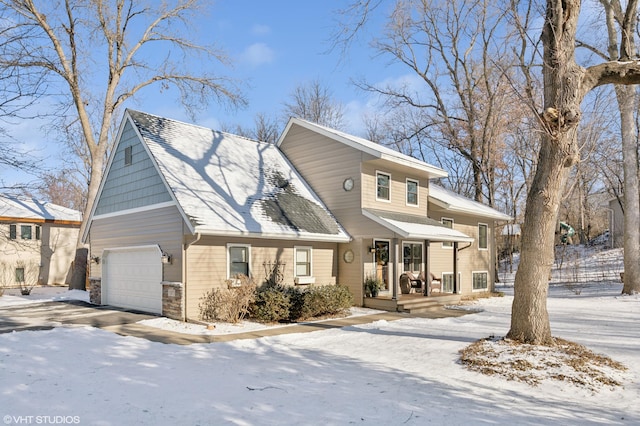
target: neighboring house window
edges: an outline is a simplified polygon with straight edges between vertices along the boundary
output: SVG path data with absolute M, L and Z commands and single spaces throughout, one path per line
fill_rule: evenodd
M 482 272 L 474 272 L 472 273 L 473 281 L 473 290 L 487 290 L 488 288 L 488 272 L 484 271 Z
M 312 256 L 312 247 L 294 247 L 295 265 L 295 277 L 310 277 L 312 274 L 311 262 Z
M 35 226 L 35 238 L 36 240 L 40 240 L 41 238 L 41 226 Z
M 19 267 L 15 269 L 15 278 L 17 283 L 24 283 L 25 281 L 25 271 L 24 267 Z
M 21 239 L 25 240 L 29 240 L 32 239 L 32 227 L 29 225 L 21 225 Z
M 406 201 L 407 205 L 418 206 L 418 192 L 419 182 L 411 179 L 406 179 L 406 188 L 407 192 L 406 197 Z
M 412 272 L 419 273 L 422 269 L 422 244 L 414 243 L 403 243 L 403 272 Z
M 479 249 L 484 250 L 488 249 L 488 226 L 485 224 L 478 224 L 478 245 Z
M 447 218 L 441 218 L 441 223 L 445 226 L 451 229 L 453 229 L 454 221 L 453 219 Z M 442 247 L 450 248 L 454 246 L 452 242 L 442 242 Z
M 17 226 L 11 223 L 10 228 L 9 236 L 11 240 L 15 240 L 17 237 Z
M 391 177 L 388 173 L 377 172 L 376 175 L 377 185 L 376 200 L 389 201 L 390 199 L 390 189 Z
M 129 146 L 125 148 L 124 153 L 124 162 L 125 166 L 133 164 L 132 163 L 132 146 Z
M 228 248 L 228 258 L 229 262 L 228 264 L 229 272 L 228 277 L 233 278 L 240 274 L 249 276 L 250 272 L 249 266 L 250 258 L 250 246 L 246 245 L 230 245 Z

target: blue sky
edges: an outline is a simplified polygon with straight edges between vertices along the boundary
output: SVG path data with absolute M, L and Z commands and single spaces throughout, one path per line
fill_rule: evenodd
M 223 125 L 252 128 L 256 114 L 279 115 L 283 104 L 295 88 L 317 79 L 344 105 L 348 131 L 358 135 L 363 129 L 361 119 L 371 97 L 351 84 L 353 79 L 365 78 L 372 83 L 399 78 L 407 71 L 398 66 L 390 66 L 386 59 L 377 57 L 375 52 L 369 47 L 369 37 L 363 36 L 350 49 L 346 58 L 339 49 L 331 50 L 331 39 L 339 18 L 336 11 L 347 6 L 352 0 L 318 1 L 280 0 L 221 0 L 213 3 L 207 15 L 192 24 L 194 39 L 201 44 L 214 43 L 225 51 L 235 64 L 233 68 L 220 69 L 220 74 L 229 75 L 244 82 L 248 107 L 233 112 L 214 102 L 196 116 L 195 124 L 218 129 Z M 59 166 L 64 161 L 58 153 L 60 147 L 38 122 L 21 122 L 11 127 L 12 134 L 21 143 L 23 148 L 46 160 L 48 166 Z M 160 93 L 158 86 L 141 91 L 126 107 L 188 122 L 193 122 L 175 96 L 166 92 Z M 0 169 L 0 179 L 6 184 L 33 181 L 34 177 Z
M 374 59 L 375 52 L 367 46 L 369 41 L 362 38 L 349 52 L 348 57 L 343 57 L 338 49 L 331 51 L 331 38 L 335 30 L 338 17 L 335 11 L 346 6 L 351 1 L 249 0 L 221 0 L 212 5 L 210 15 L 197 24 L 198 36 L 204 41 L 217 43 L 232 57 L 235 67 L 231 74 L 249 86 L 245 91 L 249 106 L 243 110 L 230 112 L 220 105 L 213 104 L 197 118 L 198 124 L 216 128 L 221 123 L 251 127 L 257 113 L 273 114 L 279 112 L 284 102 L 296 87 L 317 79 L 332 92 L 335 97 L 344 104 L 350 131 L 357 132 L 361 131 L 360 116 L 368 101 L 369 95 L 355 88 L 350 80 L 362 77 L 375 82 L 396 77 L 401 70 L 392 71 L 383 58 Z M 153 100 L 147 93 L 144 98 L 152 101 L 131 105 L 147 112 L 189 121 L 181 106 L 172 103 Z

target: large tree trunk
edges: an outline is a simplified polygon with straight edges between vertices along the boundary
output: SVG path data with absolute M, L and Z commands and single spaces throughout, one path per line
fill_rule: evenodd
M 624 184 L 624 273 L 623 294 L 633 294 L 640 293 L 640 192 L 638 180 L 638 168 L 637 139 L 634 116 L 635 100 L 635 86 L 616 86 L 616 92 L 620 113 L 622 137 Z
M 86 290 L 87 273 L 88 263 L 88 250 L 87 245 L 82 242 L 82 237 L 88 224 L 89 216 L 100 186 L 104 165 L 104 159 L 107 142 L 105 141 L 102 146 L 96 148 L 92 154 L 92 165 L 90 181 L 88 186 L 87 201 L 83 214 L 83 219 L 78 238 L 72 276 L 69 289 Z
M 576 127 L 580 116 L 581 86 L 584 69 L 576 64 L 574 54 L 575 34 L 580 5 L 580 0 L 566 0 L 561 2 L 548 1 L 547 5 L 546 18 L 542 36 L 544 48 L 544 92 L 545 112 L 540 115 L 543 134 L 536 172 L 528 194 L 522 233 L 521 261 L 515 279 L 512 310 L 511 327 L 507 337 L 524 343 L 548 345 L 553 345 L 547 307 L 548 281 L 553 261 L 554 237 L 561 196 L 570 167 L 577 161 Z

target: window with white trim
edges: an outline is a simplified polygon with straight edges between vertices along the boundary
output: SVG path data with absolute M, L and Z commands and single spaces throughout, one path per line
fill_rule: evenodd
M 41 238 L 41 226 L 37 225 L 35 227 L 35 238 L 36 240 L 40 240 Z
M 386 173 L 380 172 L 376 172 L 376 199 L 383 201 L 390 201 L 390 193 L 391 175 Z
M 445 217 L 441 218 L 441 223 L 445 226 L 451 229 L 453 229 L 454 224 L 454 220 L 450 218 L 443 218 Z M 441 247 L 447 248 L 451 248 L 453 247 L 453 243 L 451 242 L 443 242 Z
M 487 224 L 479 223 L 478 226 L 478 247 L 480 250 L 484 250 L 488 249 L 488 228 Z
M 417 180 L 406 178 L 406 191 L 407 189 L 406 198 L 406 204 L 412 206 L 418 206 L 418 199 L 419 201 L 418 193 L 419 183 Z
M 17 237 L 17 225 L 13 224 L 10 225 L 9 237 L 11 240 L 15 240 Z
M 240 275 L 250 276 L 250 245 L 228 245 L 227 252 L 228 250 L 228 278 L 234 278 Z
M 312 274 L 312 266 L 311 262 L 312 258 L 312 247 L 294 247 L 295 269 L 295 277 L 310 277 Z
M 403 272 L 410 272 L 418 274 L 422 269 L 423 258 L 422 257 L 422 243 L 403 243 Z
M 453 278 L 454 276 L 452 272 L 443 272 L 441 277 L 442 287 L 442 292 L 453 293 L 454 286 L 454 282 Z M 459 293 L 462 284 L 461 277 L 461 271 L 458 274 L 458 291 Z
M 488 271 L 482 271 L 480 272 L 473 272 L 472 275 L 473 290 L 475 291 L 488 290 Z

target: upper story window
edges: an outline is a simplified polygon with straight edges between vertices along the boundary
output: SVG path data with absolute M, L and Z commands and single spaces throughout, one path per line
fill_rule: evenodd
M 234 278 L 240 275 L 250 276 L 250 245 L 228 245 L 228 278 Z
M 418 206 L 418 195 L 419 181 L 407 178 L 406 181 L 406 204 L 412 206 Z
M 41 238 L 41 226 L 37 225 L 35 227 L 35 238 L 36 240 L 40 240 Z
M 488 249 L 488 228 L 487 224 L 483 224 L 479 223 L 478 226 L 478 246 L 480 250 L 484 250 Z
M 32 227 L 29 225 L 21 225 L 21 239 L 26 240 L 31 240 L 32 238 Z
M 17 227 L 15 224 L 11 224 L 10 226 L 9 237 L 11 240 L 15 240 L 17 237 Z
M 445 226 L 453 230 L 454 220 L 450 218 L 441 218 L 441 223 Z M 450 248 L 454 246 L 452 242 L 442 242 L 442 247 Z
M 132 164 L 132 146 L 127 146 L 124 151 L 124 165 L 127 166 Z
M 390 193 L 391 175 L 386 173 L 380 172 L 376 172 L 376 199 L 383 201 L 390 201 Z
M 294 247 L 295 256 L 295 277 L 310 277 L 312 274 L 311 262 L 312 256 L 312 247 Z

